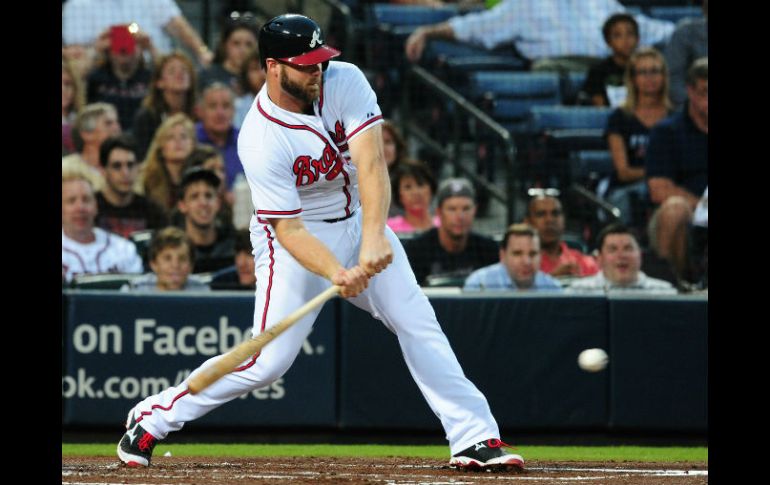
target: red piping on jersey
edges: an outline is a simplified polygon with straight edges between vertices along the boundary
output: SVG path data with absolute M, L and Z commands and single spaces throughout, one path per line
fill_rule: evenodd
M 158 404 L 151 406 L 151 411 L 142 411 L 136 421 L 138 423 L 142 421 L 144 417 L 152 414 L 152 410 L 157 409 L 168 411 L 172 408 L 176 401 L 190 392 L 186 390 L 176 396 L 168 407 L 164 407 Z
M 267 224 L 266 223 L 263 227 L 267 235 L 267 242 L 269 249 L 269 259 L 270 259 L 268 284 L 266 292 L 266 299 L 262 319 L 260 332 L 264 331 L 266 322 L 266 318 L 270 299 L 270 295 L 274 272 L 274 267 L 275 261 L 274 256 L 273 237 Z
M 257 216 L 262 215 L 260 214 L 267 215 L 294 215 L 298 214 L 302 212 L 302 208 L 290 211 L 280 211 L 258 210 L 257 212 Z
M 267 114 L 261 106 L 260 100 L 258 98 L 257 102 L 257 106 L 260 113 L 269 120 L 282 126 L 290 129 L 305 130 L 312 132 L 320 138 L 326 143 L 329 141 L 321 134 L 313 128 L 306 125 L 292 125 L 284 122 Z
M 329 140 L 313 128 L 306 125 L 291 125 L 271 116 L 267 114 L 261 106 L 260 100 L 257 98 L 257 106 L 259 111 L 264 117 L 273 122 L 289 129 L 306 130 L 312 132 L 317 136 L 325 143 L 330 145 Z M 350 183 L 349 177 L 343 169 L 345 184 L 342 189 L 346 197 L 345 215 L 350 216 L 350 208 L 351 196 L 347 188 Z M 381 119 L 382 115 L 371 119 L 359 127 L 353 134 L 377 119 Z M 341 158 L 345 158 L 338 150 L 338 154 Z M 336 147 L 336 142 L 334 144 Z
M 107 238 L 105 242 L 105 246 L 98 252 L 95 259 L 97 270 L 99 272 L 101 272 L 100 263 L 99 265 L 99 260 L 102 254 L 106 251 L 110 244 L 110 235 L 106 234 Z
M 378 116 L 371 118 L 354 130 L 346 137 L 348 141 L 357 133 L 365 127 L 378 120 L 383 119 L 383 115 L 378 115 Z
M 73 254 L 78 260 L 80 262 L 81 266 L 83 269 L 84 273 L 87 272 L 86 264 L 78 253 L 64 246 L 62 246 L 62 250 L 69 253 Z
M 270 258 L 268 284 L 266 292 L 266 299 L 263 311 L 260 332 L 264 331 L 266 324 L 266 319 L 268 311 L 273 278 L 274 274 L 274 267 L 275 261 L 274 256 L 273 237 L 267 224 L 263 224 L 263 228 L 267 234 L 267 241 L 269 249 L 269 260 Z M 245 370 L 253 366 L 260 353 L 261 352 L 256 352 L 252 357 L 249 363 L 235 369 L 234 372 L 237 372 Z

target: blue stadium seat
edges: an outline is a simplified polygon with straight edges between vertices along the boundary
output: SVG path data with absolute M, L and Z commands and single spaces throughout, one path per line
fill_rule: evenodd
M 599 178 L 610 175 L 614 172 L 614 168 L 611 155 L 608 149 L 602 150 L 578 150 L 570 153 L 571 171 L 573 177 L 582 180 L 594 178 Z
M 533 121 L 534 128 L 539 131 L 554 130 L 598 130 L 603 131 L 606 127 L 608 118 L 613 109 L 609 107 L 564 106 L 539 106 L 532 108 L 531 112 Z
M 472 56 L 455 57 L 447 58 L 445 62 L 447 67 L 451 70 L 458 71 L 493 71 L 498 70 L 502 71 L 519 70 L 523 70 L 527 68 L 528 62 L 524 58 L 502 55 L 470 55 Z
M 449 58 L 475 56 L 486 54 L 490 52 L 481 47 L 465 43 L 436 39 L 432 39 L 426 46 L 423 56 L 437 57 L 442 56 Z
M 372 12 L 376 23 L 381 24 L 386 24 L 394 26 L 405 26 L 410 25 L 414 26 L 438 23 L 446 20 L 451 17 L 458 15 L 458 7 L 451 5 L 439 7 L 430 7 L 415 5 L 402 5 L 379 3 L 372 5 Z
M 558 74 L 547 72 L 508 72 L 480 71 L 471 74 L 470 78 L 472 89 L 476 94 L 482 94 L 486 92 L 491 92 L 498 96 L 526 98 L 540 98 L 560 101 L 561 97 Z
M 698 6 L 651 6 L 647 11 L 649 16 L 653 18 L 670 21 L 676 23 L 685 18 L 703 17 L 703 12 L 702 7 Z
M 562 101 L 558 74 L 541 72 L 510 72 L 480 71 L 469 74 L 469 94 L 473 99 L 481 100 L 492 117 L 514 134 L 522 134 L 529 133 L 531 129 L 529 114 L 533 107 L 559 105 Z
M 577 101 L 578 95 L 584 84 L 587 76 L 587 71 L 570 71 L 562 78 L 561 89 L 561 93 L 563 102 L 573 104 Z
M 539 166 L 550 186 L 561 188 L 568 186 L 582 178 L 579 170 L 575 173 L 574 169 L 573 152 L 584 150 L 607 150 L 607 144 L 604 133 L 609 115 L 614 109 L 606 107 L 565 106 L 538 106 L 532 108 L 530 121 L 533 133 L 539 133 L 543 152 Z

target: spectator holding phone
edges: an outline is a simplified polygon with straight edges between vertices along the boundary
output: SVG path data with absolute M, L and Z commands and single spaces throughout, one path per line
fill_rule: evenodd
M 110 27 L 101 34 L 96 48 L 100 51 L 95 69 L 87 77 L 87 97 L 90 102 L 105 101 L 116 107 L 121 126 L 130 129 L 133 124 L 133 119 L 149 89 L 151 74 L 150 70 L 145 64 L 143 53 L 155 51 L 151 40 L 145 32 L 138 31 L 135 24 Z

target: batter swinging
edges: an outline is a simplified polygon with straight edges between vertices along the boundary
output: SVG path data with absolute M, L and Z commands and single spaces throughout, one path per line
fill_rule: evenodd
M 484 396 L 464 375 L 429 302 L 418 285 L 399 240 L 385 223 L 390 200 L 387 171 L 383 156 L 381 129 L 382 115 L 374 93 L 360 69 L 350 63 L 329 61 L 341 52 L 325 45 L 321 30 L 313 20 L 301 15 L 285 14 L 268 21 L 259 32 L 259 50 L 267 78 L 244 121 L 238 141 L 238 153 L 244 167 L 256 212 L 249 223 L 256 264 L 257 284 L 253 336 L 267 329 L 333 283 L 342 286 L 341 296 L 370 313 L 397 335 L 407 366 L 432 410 L 441 420 L 452 453 L 451 466 L 499 469 L 524 467 L 522 456 L 504 452 L 497 425 Z M 127 430 L 118 446 L 118 457 L 129 466 L 149 466 L 155 443 L 188 422 L 253 389 L 267 386 L 285 373 L 293 363 L 319 312 L 317 308 L 239 367 L 195 396 L 189 393 L 185 382 L 143 400 L 128 413 Z M 217 356 L 202 365 L 209 366 Z

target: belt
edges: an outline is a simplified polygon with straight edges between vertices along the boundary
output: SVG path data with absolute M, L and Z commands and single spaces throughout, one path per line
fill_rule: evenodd
M 353 216 L 354 215 L 356 211 L 354 210 L 348 215 L 343 217 L 331 219 L 327 219 L 323 220 L 323 222 L 330 223 L 334 223 L 346 220 Z

